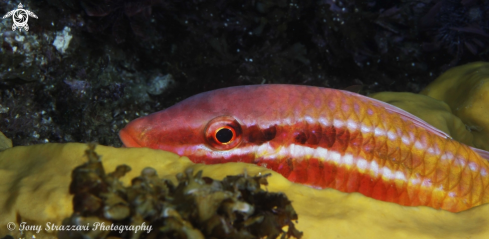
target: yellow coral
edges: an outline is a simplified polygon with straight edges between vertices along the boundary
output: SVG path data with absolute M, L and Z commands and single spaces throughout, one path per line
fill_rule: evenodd
M 489 63 L 485 62 L 476 62 L 450 69 L 439 77 L 422 91 L 420 94 L 426 95 L 439 100 L 446 102 L 456 116 L 460 118 L 471 132 L 473 136 L 473 141 L 468 144 L 485 150 L 489 150 Z
M 203 170 L 205 176 L 221 179 L 226 175 L 242 173 L 246 169 L 249 174 L 272 173 L 269 182 L 268 190 L 285 192 L 299 215 L 298 229 L 304 232 L 304 238 L 398 238 L 489 238 L 489 228 L 486 223 L 489 219 L 489 205 L 480 206 L 464 212 L 455 213 L 424 207 L 407 207 L 372 199 L 357 193 L 346 194 L 332 189 L 317 190 L 306 186 L 292 183 L 277 173 L 252 164 L 234 163 L 211 165 L 193 164 L 186 158 L 162 151 L 142 148 L 118 149 L 99 145 L 96 150 L 102 158 L 106 171 L 113 171 L 117 165 L 128 164 L 133 170 L 121 180 L 128 185 L 130 178 L 138 176 L 144 167 L 150 166 L 156 169 L 159 175 L 174 180 L 174 175 L 190 167 L 196 171 Z M 71 172 L 74 167 L 85 162 L 84 151 L 88 146 L 82 144 L 48 144 L 13 148 L 0 152 L 0 225 L 0 236 L 8 233 L 6 225 L 9 222 L 16 222 L 16 213 L 24 220 L 29 220 L 31 224 L 44 225 L 47 221 L 60 225 L 63 219 L 71 215 L 72 211 L 71 201 L 73 197 L 68 194 L 68 187 L 71 180 Z

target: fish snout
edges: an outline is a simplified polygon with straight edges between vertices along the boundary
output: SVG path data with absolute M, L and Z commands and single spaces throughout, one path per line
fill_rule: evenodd
M 142 132 L 138 130 L 138 127 L 134 127 L 134 126 L 133 122 L 131 122 L 119 132 L 119 136 L 125 147 L 143 147 L 139 139 Z

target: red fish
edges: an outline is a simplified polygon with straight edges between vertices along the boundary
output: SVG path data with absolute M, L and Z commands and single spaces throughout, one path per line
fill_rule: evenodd
M 456 212 L 489 202 L 489 169 L 488 152 L 475 149 L 460 143 L 416 117 L 394 106 L 355 93 L 318 87 L 287 85 L 256 85 L 226 88 L 200 94 L 187 99 L 167 109 L 132 121 L 119 134 L 126 147 L 146 147 L 170 151 L 190 158 L 193 162 L 209 164 L 232 162 L 254 163 L 278 172 L 291 181 L 319 188 L 332 188 L 345 192 L 357 192 L 376 199 L 411 206 L 425 206 Z

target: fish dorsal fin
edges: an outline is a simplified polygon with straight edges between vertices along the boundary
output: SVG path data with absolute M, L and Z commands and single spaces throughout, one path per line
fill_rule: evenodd
M 415 125 L 424 128 L 429 131 L 439 136 L 452 139 L 450 135 L 440 130 L 433 126 L 416 116 L 400 108 L 382 101 L 370 97 L 366 97 L 374 102 L 377 106 L 381 106 L 390 112 L 399 114 L 401 118 L 412 121 Z M 483 158 L 489 161 L 489 151 L 484 150 L 470 146 L 469 146 L 472 150 L 478 154 Z M 367 96 L 359 95 L 361 97 L 365 97 Z M 346 93 L 352 94 L 350 91 Z M 357 95 L 359 94 L 354 94 Z
M 442 131 L 428 123 L 416 116 L 402 109 L 395 106 L 379 100 L 373 98 L 367 97 L 371 100 L 378 106 L 380 106 L 384 108 L 389 112 L 395 113 L 399 114 L 401 118 L 412 122 L 417 126 L 421 127 L 427 130 L 432 133 L 445 138 L 452 138 L 449 134 Z M 360 96 L 362 97 L 366 97 L 367 96 Z
M 489 161 L 489 152 L 478 148 L 472 147 L 471 146 L 469 147 L 483 158 Z

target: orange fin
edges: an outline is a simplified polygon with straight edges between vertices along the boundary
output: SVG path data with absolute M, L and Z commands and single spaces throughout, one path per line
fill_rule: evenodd
M 351 92 L 347 92 L 347 93 L 352 94 L 354 94 L 361 97 L 365 97 L 371 100 L 378 106 L 385 108 L 388 112 L 395 113 L 399 114 L 401 118 L 407 120 L 412 121 L 415 125 L 423 128 L 441 137 L 448 138 L 452 139 L 452 137 L 448 134 L 442 131 L 421 119 L 414 115 L 402 109 L 395 106 L 379 100 L 361 95 L 356 94 Z
M 414 124 L 427 130 L 441 137 L 449 138 L 453 138 L 447 133 L 433 126 L 425 121 L 410 113 L 402 109 L 390 104 L 381 101 L 376 99 L 372 99 L 374 100 L 381 104 L 387 111 L 399 114 L 401 118 L 412 121 Z
M 471 146 L 469 147 L 483 158 L 489 161 L 489 152 L 478 148 L 472 147 Z

